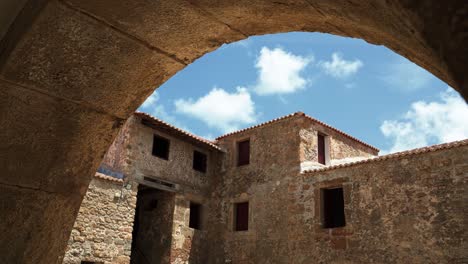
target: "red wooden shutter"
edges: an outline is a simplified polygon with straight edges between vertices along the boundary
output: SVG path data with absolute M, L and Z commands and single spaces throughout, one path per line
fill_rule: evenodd
M 249 164 L 250 156 L 250 140 L 244 140 L 246 141 L 238 142 L 238 162 L 237 164 L 238 166 L 245 165 Z
M 322 164 L 325 164 L 325 137 L 323 135 L 319 134 L 318 135 L 318 162 Z
M 240 203 L 236 204 L 236 223 L 235 230 L 238 231 L 243 231 L 248 230 L 248 223 L 249 207 L 249 203 L 247 202 L 242 202 L 244 203 Z

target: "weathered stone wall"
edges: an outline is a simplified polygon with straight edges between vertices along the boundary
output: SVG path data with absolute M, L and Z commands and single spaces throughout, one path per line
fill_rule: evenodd
M 81 206 L 69 239 L 68 244 L 63 263 L 68 264 L 79 264 L 82 260 L 89 261 L 103 262 L 106 264 L 115 263 L 120 264 L 129 263 L 130 258 L 132 235 L 132 230 L 136 201 L 136 191 L 135 186 L 129 186 L 123 187 L 122 182 L 116 182 L 111 180 L 94 177 L 89 187 Z
M 466 200 L 464 188 L 468 174 L 468 144 L 464 144 L 431 152 L 397 155 L 343 167 L 323 168 L 319 171 L 303 173 L 300 167 L 304 152 L 301 148 L 316 142 L 317 130 L 331 136 L 330 147 L 334 157 L 372 156 L 376 151 L 323 127 L 318 127 L 299 116 L 295 116 L 225 137 L 217 142 L 225 152 L 206 150 L 209 155 L 209 171 L 202 175 L 192 169 L 192 155 L 197 146 L 143 125 L 138 118 L 130 118 L 126 132 L 126 175 L 137 181 L 146 176 L 158 178 L 182 185 L 176 193 L 160 192 L 168 200 L 160 197 L 156 211 L 138 211 L 144 236 L 138 247 L 153 254 L 150 259 L 159 263 L 300 263 L 307 264 L 314 260 L 323 263 L 463 263 L 468 257 L 465 252 L 464 215 Z M 85 214 L 91 214 L 90 227 L 97 226 L 97 230 L 73 231 L 66 260 L 74 261 L 90 255 L 96 260 L 116 258 L 123 263 L 128 263 L 129 247 L 127 242 L 121 251 L 116 242 L 119 238 L 101 241 L 95 234 L 103 234 L 100 217 L 94 218 L 95 210 L 87 209 L 101 202 L 95 193 L 99 190 L 94 184 L 82 207 L 79 218 L 90 219 Z M 320 188 L 343 187 L 345 208 L 346 226 L 332 229 L 322 229 Z M 151 156 L 153 132 L 172 140 L 169 161 Z M 249 229 L 245 231 L 234 231 L 234 203 L 249 201 Z M 250 164 L 238 167 L 236 163 L 236 143 L 250 138 Z M 203 205 L 201 230 L 189 229 L 190 200 Z M 128 221 L 125 228 L 117 229 L 114 235 L 131 239 L 132 222 Z M 106 211 L 110 220 L 119 211 Z M 131 215 L 134 208 L 125 208 Z M 140 263 L 137 255 L 133 263 Z M 151 205 L 151 199 L 142 202 Z M 102 192 L 101 196 L 108 196 L 108 192 Z M 117 256 L 116 251 L 125 253 Z
M 133 237 L 131 262 L 132 264 L 155 263 L 170 263 L 171 253 L 171 247 L 173 232 L 173 228 L 175 201 L 175 194 L 170 192 L 162 191 L 146 187 L 144 190 L 140 187 L 139 189 L 135 221 L 138 221 L 138 226 L 135 226 L 134 239 Z
M 327 142 L 329 154 L 330 164 L 335 164 L 340 162 L 340 160 L 347 159 L 364 158 L 374 156 L 378 154 L 378 150 L 372 148 L 343 135 L 334 130 L 303 117 L 301 124 L 300 136 L 301 140 L 299 148 L 301 162 L 305 162 L 318 163 L 318 157 L 317 134 L 321 133 L 327 136 Z
M 249 187 L 241 186 L 233 187 L 228 184 L 222 186 L 226 199 L 221 200 L 222 213 L 227 222 L 232 219 L 231 202 L 247 198 L 251 205 L 249 232 L 233 232 L 229 223 L 225 225 L 225 242 L 224 246 L 226 261 L 232 263 L 310 263 L 314 261 L 322 263 L 464 263 L 468 257 L 466 252 L 465 215 L 466 193 L 465 188 L 468 170 L 468 145 L 461 146 L 424 153 L 401 156 L 320 172 L 304 174 L 282 171 L 276 171 L 277 175 L 281 175 L 286 184 L 278 184 L 276 180 L 261 183 L 251 182 Z M 327 229 L 322 228 L 320 208 L 320 188 L 343 187 L 344 191 L 346 226 L 341 228 Z M 272 173 L 276 172 L 267 168 Z
M 174 136 L 166 132 L 163 132 L 141 124 L 141 118 L 133 116 L 128 122 L 130 127 L 129 131 L 128 156 L 128 169 L 126 174 L 130 175 L 135 180 L 141 180 L 144 176 L 151 177 L 179 184 L 183 190 L 187 192 L 200 193 L 207 192 L 209 188 L 209 180 L 214 177 L 217 163 L 215 155 L 218 151 L 214 152 L 208 148 L 201 148 Z M 158 135 L 170 140 L 169 160 L 165 160 L 152 155 L 153 137 L 154 134 Z M 195 149 L 207 155 L 207 172 L 203 173 L 193 169 L 193 153 Z
M 213 263 L 269 263 L 287 263 L 288 258 L 287 251 L 288 223 L 286 217 L 281 213 L 286 209 L 288 178 L 292 175 L 296 175 L 299 171 L 299 130 L 300 118 L 292 117 L 277 122 L 229 136 L 220 140 L 219 144 L 227 151 L 222 175 L 223 181 L 216 193 L 219 202 L 218 235 L 223 241 L 222 255 L 214 258 Z M 234 223 L 234 203 L 249 201 L 249 229 L 245 231 L 233 231 Z M 236 162 L 236 142 L 250 138 L 250 164 L 237 167 Z
M 117 136 L 105 154 L 100 166 L 106 169 L 109 169 L 113 171 L 123 173 L 126 171 L 126 167 L 129 162 L 128 159 L 128 149 L 130 124 L 128 120 L 122 127 Z
M 173 218 L 171 254 L 170 263 L 185 264 L 206 264 L 212 249 L 208 246 L 209 242 L 207 239 L 207 234 L 210 228 L 207 224 L 207 216 L 208 210 L 206 201 L 199 198 L 187 197 L 184 195 L 178 194 L 175 199 L 175 208 Z M 190 201 L 194 201 L 202 205 L 201 212 L 201 228 L 198 230 L 189 227 L 190 209 Z

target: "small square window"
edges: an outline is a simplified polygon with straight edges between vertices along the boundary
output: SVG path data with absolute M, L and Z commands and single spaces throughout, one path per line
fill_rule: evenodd
M 248 165 L 250 161 L 250 140 L 246 140 L 237 143 L 237 149 L 238 153 L 237 166 Z
M 190 210 L 189 227 L 195 229 L 201 229 L 201 205 L 196 203 L 191 202 L 190 205 Z
M 248 230 L 249 220 L 249 202 L 243 202 L 241 203 L 236 203 L 234 206 L 234 230 L 237 231 L 246 231 Z
M 342 227 L 346 225 L 345 219 L 344 208 L 344 204 L 343 187 L 338 187 L 340 188 L 321 189 L 321 197 L 322 203 L 321 201 L 322 224 L 323 228 L 331 228 Z
M 193 160 L 193 169 L 201 172 L 205 173 L 207 169 L 207 155 L 203 153 L 198 151 L 194 151 Z
M 153 142 L 152 155 L 163 159 L 168 160 L 169 154 L 169 150 L 170 142 L 168 139 L 161 137 L 157 135 L 154 135 Z

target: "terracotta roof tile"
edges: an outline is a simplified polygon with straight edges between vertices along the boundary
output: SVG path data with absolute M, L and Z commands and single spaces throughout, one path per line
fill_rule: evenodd
M 191 139 L 208 146 L 213 148 L 217 150 L 221 150 L 221 148 L 215 144 L 215 142 L 208 140 L 190 133 L 174 126 L 155 117 L 149 114 L 142 112 L 138 112 L 138 111 L 133 114 L 140 117 L 151 121 L 164 126 Z
M 110 176 L 97 172 L 96 172 L 94 176 L 94 177 L 105 180 L 119 183 L 123 183 L 123 181 L 124 180 L 120 179 Z
M 217 140 L 236 134 L 249 130 L 257 128 L 283 120 L 289 118 L 296 116 L 302 116 L 312 121 L 328 128 L 344 136 L 349 138 L 354 141 L 372 149 L 376 151 L 379 151 L 379 149 L 364 142 L 344 132 L 329 125 L 310 116 L 309 116 L 302 112 L 296 112 L 291 114 L 274 119 L 266 122 L 262 123 L 246 128 L 229 133 L 216 138 L 216 140 Z
M 296 116 L 302 112 L 296 112 L 291 114 L 276 118 L 266 122 L 262 123 L 249 127 L 232 132 L 225 134 L 216 138 L 216 140 L 218 140 L 229 136 L 243 132 L 249 130 L 265 126 L 266 125 L 274 123 L 291 117 Z
M 347 163 L 342 164 L 323 167 L 304 171 L 302 174 L 306 174 L 318 172 L 322 172 L 336 169 L 340 168 L 351 167 L 356 165 L 369 163 L 392 159 L 397 159 L 419 154 L 441 150 L 453 148 L 461 146 L 465 146 L 468 145 L 468 139 L 457 141 L 436 145 L 404 151 L 390 154 L 386 155 L 373 157 L 368 159 Z
M 344 132 L 325 123 L 312 117 L 305 114 L 301 112 L 299 112 L 299 114 L 304 116 L 310 120 L 321 125 L 326 127 L 344 136 L 365 146 L 377 151 L 377 152 L 380 151 L 379 149 L 358 139 Z

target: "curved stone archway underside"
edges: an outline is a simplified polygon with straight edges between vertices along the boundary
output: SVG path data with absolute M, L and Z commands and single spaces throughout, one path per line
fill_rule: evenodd
M 116 1 L 106 0 L 32 0 L 27 2 L 2 39 L 0 50 L 0 128 L 0 198 L 2 202 L 0 206 L 0 254 L 7 263 L 53 263 L 63 251 L 81 201 L 92 175 L 123 122 L 144 100 L 157 87 L 197 58 L 223 44 L 240 40 L 252 35 L 296 31 L 322 32 L 363 39 L 373 44 L 384 45 L 423 67 L 458 90 L 467 99 L 468 95 L 466 73 L 468 40 L 464 29 L 468 8 L 464 1 L 364 0 L 333 1 L 321 0 L 279 0 L 275 1 L 227 0 Z

